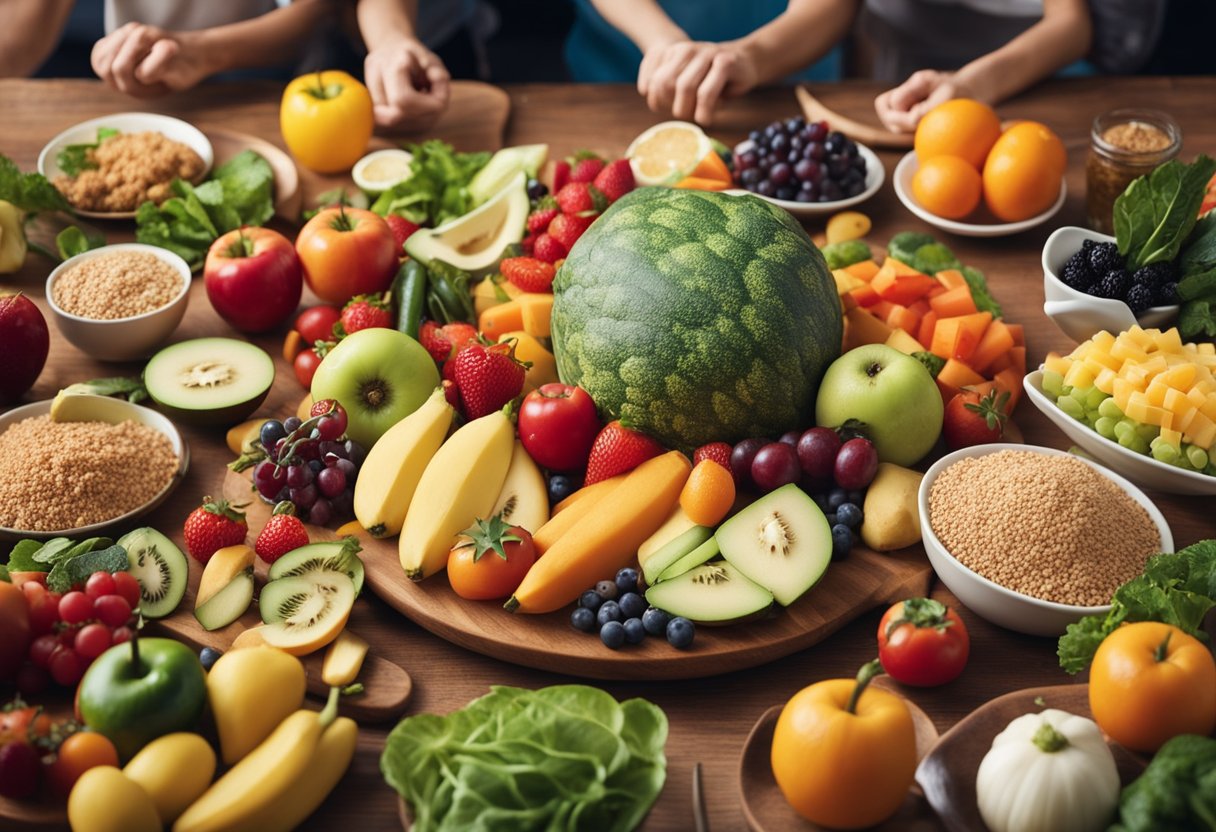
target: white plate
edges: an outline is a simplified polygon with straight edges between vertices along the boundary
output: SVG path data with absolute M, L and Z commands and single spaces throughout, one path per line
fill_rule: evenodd
M 867 201 L 880 189 L 885 179 L 885 170 L 881 161 L 875 153 L 863 144 L 856 142 L 859 154 L 866 162 L 865 190 L 854 197 L 828 202 L 818 202 L 806 203 L 776 199 L 772 197 L 765 197 L 745 189 L 731 189 L 724 192 L 733 195 L 749 195 L 756 196 L 786 210 L 796 217 L 805 218 L 829 216 Z
M 166 416 L 150 409 L 121 399 L 89 396 L 98 399 L 96 406 L 104 408 L 108 418 L 130 419 L 152 428 L 168 438 L 179 461 L 178 467 L 168 484 L 151 500 L 131 511 L 106 521 L 77 528 L 49 531 L 24 531 L 0 526 L 0 539 L 15 540 L 26 538 L 45 539 L 56 537 L 82 538 L 91 536 L 100 531 L 134 519 L 156 508 L 167 498 L 183 479 L 189 467 L 189 447 L 178 430 Z M 28 418 L 41 416 L 50 412 L 52 400 L 45 400 L 12 409 L 0 415 L 0 434 L 12 424 Z
M 1042 390 L 1042 368 L 1026 374 L 1023 384 L 1026 393 L 1035 406 L 1078 446 L 1103 464 L 1141 486 L 1162 492 L 1187 495 L 1216 495 L 1216 477 L 1180 468 L 1157 460 L 1148 455 L 1135 452 L 1101 435 L 1087 425 L 1072 418 L 1055 404 Z
M 960 236 L 979 237 L 996 237 L 1007 236 L 1031 229 L 1045 222 L 1057 213 L 1063 205 L 1067 194 L 1066 184 L 1062 181 L 1058 198 L 1048 210 L 1032 218 L 1018 222 L 1004 223 L 997 222 L 985 223 L 969 223 L 946 219 L 933 214 L 919 204 L 912 195 L 911 181 L 918 168 L 918 161 L 914 150 L 902 157 L 896 167 L 894 175 L 894 187 L 896 195 L 906 208 L 919 218 L 940 229 Z
M 153 113 L 129 112 L 114 114 L 88 120 L 65 130 L 49 141 L 39 154 L 38 163 L 38 172 L 52 180 L 63 173 L 58 165 L 57 156 L 67 145 L 95 143 L 98 128 L 105 127 L 117 130 L 121 133 L 158 132 L 170 139 L 186 145 L 195 151 L 202 159 L 204 164 L 203 171 L 195 181 L 202 181 L 210 171 L 214 160 L 213 150 L 210 142 L 199 129 L 180 119 Z M 106 219 L 133 219 L 136 211 L 122 212 L 98 212 L 73 209 L 78 216 Z

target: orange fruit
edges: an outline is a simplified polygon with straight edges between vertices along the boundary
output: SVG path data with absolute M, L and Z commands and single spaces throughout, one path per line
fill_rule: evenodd
M 982 179 L 985 202 L 994 215 L 1006 222 L 1015 222 L 1031 218 L 1049 209 L 1058 197 L 1067 161 L 1065 148 L 1056 134 L 1040 123 L 1027 121 L 1018 123 L 1003 133 L 992 148 L 984 165 Z
M 952 99 L 941 104 L 928 112 L 919 121 L 915 132 L 914 148 L 920 163 L 940 155 L 950 155 L 962 158 L 977 170 L 981 168 L 990 150 L 1001 134 L 1000 120 L 992 108 L 980 102 L 969 99 Z
M 679 499 L 680 506 L 693 522 L 705 526 L 715 526 L 724 518 L 733 505 L 736 494 L 735 484 L 731 472 L 713 460 L 703 459 L 692 470 L 681 492 Z
M 935 215 L 949 219 L 960 219 L 967 216 L 979 205 L 982 192 L 982 182 L 980 172 L 965 159 L 952 155 L 938 155 L 926 160 L 920 160 L 918 169 L 912 179 L 911 187 L 913 195 L 919 204 Z

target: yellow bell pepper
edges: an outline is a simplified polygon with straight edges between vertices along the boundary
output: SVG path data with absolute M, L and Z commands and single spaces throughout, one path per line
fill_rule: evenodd
M 0 274 L 11 274 L 21 269 L 27 253 L 27 243 L 23 227 L 25 213 L 8 201 L 0 200 Z
M 365 152 L 374 127 L 372 100 L 367 88 L 348 73 L 333 69 L 298 77 L 288 84 L 283 95 L 280 112 L 280 127 L 285 142 L 296 160 L 306 168 L 322 173 L 335 173 L 349 170 Z

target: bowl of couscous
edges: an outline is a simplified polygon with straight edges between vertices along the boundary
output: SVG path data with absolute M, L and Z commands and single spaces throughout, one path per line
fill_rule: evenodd
M 188 303 L 191 281 L 190 267 L 181 257 L 163 248 L 136 243 L 107 245 L 69 258 L 51 272 L 46 285 L 46 298 L 57 327 L 67 340 L 93 358 L 105 361 L 129 361 L 148 357 L 165 342 L 181 322 Z
M 1148 497 L 1129 481 L 1090 460 L 1050 448 L 1004 443 L 968 447 L 947 455 L 930 467 L 921 483 L 918 498 L 923 544 L 936 573 L 967 608 L 995 624 L 1031 635 L 1058 636 L 1082 616 L 1107 613 L 1115 588 L 1141 573 L 1149 556 L 1173 550 L 1173 539 L 1166 520 Z

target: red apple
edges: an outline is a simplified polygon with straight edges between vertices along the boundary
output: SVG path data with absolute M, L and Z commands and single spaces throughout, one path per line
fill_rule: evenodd
M 275 328 L 294 312 L 300 300 L 303 284 L 301 264 L 292 243 L 276 231 L 259 227 L 247 227 L 228 232 L 213 243 L 207 255 L 204 270 L 205 289 L 212 306 L 222 318 L 238 330 L 249 333 L 261 333 Z
M 13 295 L 0 295 L 0 350 L 5 356 L 4 371 L 0 373 L 0 401 L 15 402 L 35 383 L 45 364 L 49 349 L 49 334 L 47 324 L 41 312 L 33 302 L 20 293 Z

